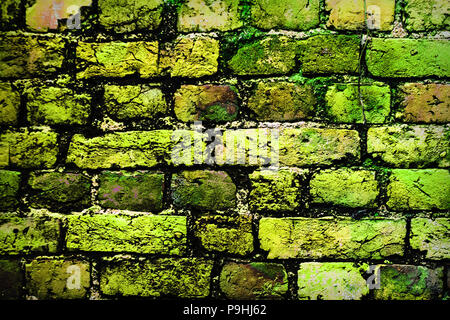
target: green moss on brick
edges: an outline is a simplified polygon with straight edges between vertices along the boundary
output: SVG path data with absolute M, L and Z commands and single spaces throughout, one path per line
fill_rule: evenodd
M 21 173 L 14 171 L 0 170 L 0 209 L 13 209 L 18 203 L 18 192 L 19 190 Z
M 449 2 L 445 0 L 430 0 L 426 1 L 420 0 L 407 0 L 405 5 L 406 23 L 406 28 L 411 31 L 423 31 L 444 30 L 448 30 L 450 23 L 448 17 L 448 15 L 450 8 Z
M 450 220 L 447 218 L 436 218 L 432 220 L 425 218 L 413 218 L 411 221 L 411 227 L 410 244 L 412 248 L 424 252 L 427 259 L 435 260 L 450 259 Z
M 14 91 L 10 83 L 6 82 L 0 82 L 0 125 L 16 125 L 18 121 L 19 108 L 20 104 L 20 96 L 18 92 Z
M 21 291 L 22 291 L 23 279 L 22 268 L 20 260 L 16 259 L 0 259 L 0 300 L 15 300 L 20 299 Z
M 20 22 L 20 8 L 21 0 L 4 0 L 0 5 L 0 29 L 7 30 L 17 28 L 17 26 Z

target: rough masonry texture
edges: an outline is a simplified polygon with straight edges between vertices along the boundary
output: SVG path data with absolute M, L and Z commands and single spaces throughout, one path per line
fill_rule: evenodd
M 0 300 L 113 300 L 148 299 L 159 305 L 160 300 L 205 301 L 232 300 L 449 300 L 450 294 L 450 28 L 448 0 L 2 0 L 0 4 Z

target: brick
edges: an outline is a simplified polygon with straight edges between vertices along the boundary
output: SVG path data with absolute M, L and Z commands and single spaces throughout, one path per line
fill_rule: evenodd
M 88 123 L 88 119 L 90 115 L 91 109 L 90 105 L 91 101 L 91 95 L 84 93 L 77 93 L 73 90 L 69 88 L 65 88 L 45 86 L 28 88 L 25 92 L 27 100 L 27 119 L 31 125 L 84 125 Z
M 212 2 L 207 0 L 189 0 L 182 3 L 178 13 L 178 22 L 177 27 L 180 32 L 201 32 L 217 30 L 218 31 L 228 31 L 236 29 L 243 25 L 242 21 L 240 21 L 239 4 L 239 0 L 217 0 Z
M 20 10 L 21 0 L 3 0 L 0 6 L 0 29 L 4 30 L 17 28 L 17 27 L 20 22 Z
M 133 168 L 138 166 L 153 167 L 161 163 L 169 161 L 171 148 L 174 143 L 171 139 L 172 132 L 168 130 L 155 130 L 153 131 L 138 131 L 118 132 L 92 138 L 88 138 L 80 134 L 74 135 L 70 144 L 67 157 L 67 163 L 72 163 L 81 168 L 95 169 L 102 168 L 106 169 L 114 167 L 125 168 Z
M 14 214 L 2 214 L 0 217 L 0 254 L 8 255 L 12 255 L 34 253 L 56 253 L 58 246 L 58 240 L 60 236 L 60 224 L 57 219 L 48 217 L 19 217 Z
M 175 92 L 174 99 L 174 109 L 176 117 L 183 122 L 202 121 L 222 122 L 235 120 L 237 116 L 239 108 L 237 90 L 234 86 L 226 85 L 216 85 L 209 84 L 205 85 L 183 85 Z
M 318 0 L 287 0 L 283 1 L 271 0 L 256 0 L 251 8 L 252 25 L 258 28 L 269 30 L 274 29 L 303 30 L 311 29 L 318 26 L 319 22 L 319 14 L 320 6 Z
M 260 81 L 252 92 L 248 101 L 248 108 L 256 114 L 256 119 L 260 121 L 288 121 L 310 119 L 314 116 L 314 106 L 317 102 L 314 93 L 313 87 L 306 85 L 301 85 L 284 81 L 270 82 Z
M 65 46 L 63 38 L 50 36 L 46 37 L 24 36 L 0 34 L 0 78 L 28 78 L 36 76 L 42 76 L 57 72 L 61 69 L 64 59 L 64 50 Z
M 393 219 L 366 219 L 356 220 L 349 218 L 338 218 L 326 217 L 324 218 L 262 218 L 259 223 L 259 237 L 261 249 L 269 252 L 267 259 L 306 258 L 310 259 L 323 258 L 357 259 L 379 259 L 394 255 L 404 255 L 404 239 L 406 235 L 406 221 Z
M 327 262 L 323 263 L 317 262 L 309 262 L 305 263 L 301 263 L 298 272 L 298 296 L 300 300 L 360 300 L 370 292 L 362 275 L 365 271 L 362 266 L 355 266 L 350 262 Z
M 98 195 L 100 204 L 104 208 L 124 209 L 138 211 L 158 211 L 162 209 L 162 205 L 164 178 L 164 174 L 156 172 L 138 171 L 129 173 L 124 171 L 118 172 L 104 172 L 100 174 Z
M 21 168 L 50 168 L 55 164 L 58 152 L 57 140 L 58 134 L 51 131 L 29 131 L 26 129 L 20 132 L 7 132 L 0 135 L 0 146 L 2 143 L 5 147 L 5 151 L 8 156 L 8 159 L 6 165 L 12 165 Z
M 442 297 L 443 277 L 443 268 L 432 269 L 427 267 L 422 266 L 404 265 L 395 264 L 391 265 L 383 265 L 379 266 L 380 280 L 380 288 L 374 291 L 374 298 L 377 300 L 435 300 Z
M 368 47 L 366 54 L 366 62 L 368 70 L 373 76 L 394 78 L 433 77 L 450 77 L 450 41 L 446 40 L 428 39 L 391 39 L 373 38 Z
M 0 170 L 0 209 L 13 209 L 17 206 L 18 202 L 18 193 L 20 185 L 21 173 L 14 171 Z
M 91 43 L 79 41 L 76 50 L 77 79 L 85 79 L 95 77 L 124 77 L 128 75 L 137 75 L 142 78 L 149 78 L 158 75 L 158 41 L 119 42 Z
M 405 122 L 444 123 L 450 122 L 450 85 L 434 83 L 430 84 L 414 83 L 407 83 L 399 87 L 400 108 L 396 114 L 396 118 Z
M 281 169 L 277 171 L 261 170 L 255 171 L 249 175 L 251 183 L 251 189 L 248 202 L 250 210 L 258 212 L 271 212 L 275 213 L 284 212 L 290 212 L 294 211 L 300 207 L 301 201 L 305 196 L 301 190 L 305 174 L 309 171 L 298 169 Z
M 448 218 L 436 218 L 432 220 L 425 218 L 413 218 L 411 221 L 411 225 L 410 244 L 413 249 L 419 250 L 425 252 L 425 257 L 428 259 L 435 260 L 450 259 L 450 222 Z
M 448 170 L 438 169 L 422 169 L 416 170 L 396 169 L 392 171 L 389 180 L 389 184 L 387 188 L 387 193 L 389 200 L 386 202 L 389 208 L 400 211 L 405 210 L 417 210 L 450 209 L 450 175 Z
M 267 299 L 281 299 L 288 292 L 288 284 L 287 273 L 283 265 L 274 263 L 260 262 L 241 263 L 227 262 L 223 267 L 220 274 L 220 289 L 228 299 L 252 300 Z
M 450 12 L 450 4 L 445 0 L 430 0 L 426 1 L 420 0 L 407 0 L 405 5 L 406 23 L 406 28 L 411 31 L 445 30 L 448 30 L 450 24 L 448 20 L 448 16 Z
M 26 288 L 28 296 L 36 298 L 40 300 L 59 299 L 82 299 L 88 297 L 90 284 L 90 266 L 87 262 L 73 259 L 53 258 L 38 258 L 25 265 L 26 279 Z
M 112 85 L 106 85 L 104 94 L 105 108 L 108 114 L 109 115 L 119 120 L 142 119 L 156 119 L 160 116 L 169 112 L 168 107 L 163 92 L 158 88 L 154 88 L 144 85 L 128 85 L 124 86 Z
M 19 260 L 13 259 L 0 259 L 0 300 L 16 300 L 20 299 L 22 288 L 23 279 L 21 263 Z
M 193 171 L 183 171 L 172 176 L 171 190 L 172 189 L 171 197 L 175 206 L 179 208 L 183 208 L 190 207 L 199 210 L 223 210 L 236 207 L 236 187 L 228 174 L 223 171 L 199 170 Z
M 310 191 L 312 199 L 312 203 L 327 204 L 337 205 L 347 207 L 368 207 L 372 208 L 377 206 L 376 199 L 379 193 L 378 184 L 376 180 L 374 171 L 353 169 L 349 168 L 342 168 L 334 170 L 322 170 L 313 176 L 310 182 Z
M 265 38 L 245 45 L 238 49 L 228 62 L 228 66 L 232 72 L 238 75 L 269 75 L 286 74 L 292 71 L 295 67 L 296 43 L 291 39 L 285 36 L 269 36 Z
M 31 207 L 44 208 L 53 209 L 57 211 L 62 210 L 69 210 L 80 209 L 89 205 L 90 201 L 90 194 L 91 182 L 90 178 L 80 173 L 64 172 L 32 172 L 30 176 L 28 183 L 32 191 L 31 192 L 28 201 Z
M 378 158 L 386 163 L 395 167 L 402 167 L 406 168 L 416 166 L 419 168 L 435 165 L 438 167 L 447 167 L 450 163 L 450 155 L 448 152 L 450 143 L 448 139 L 449 130 L 447 126 L 417 125 L 413 126 L 403 125 L 392 125 L 388 127 L 373 127 L 368 130 L 367 139 L 367 150 L 374 158 Z
M 317 35 L 304 40 L 299 40 L 298 45 L 299 58 L 301 65 L 301 70 L 303 74 L 328 74 L 332 73 L 343 74 L 355 74 L 358 72 L 359 52 L 359 48 L 360 42 L 358 36 L 338 35 Z
M 200 244 L 205 250 L 210 251 L 222 252 L 226 254 L 247 255 L 253 251 L 252 219 L 248 216 L 230 217 L 213 215 L 215 216 L 206 216 L 198 218 L 195 222 L 194 229 L 194 235 L 198 240 Z
M 36 31 L 45 32 L 58 29 L 58 20 L 70 18 L 72 10 L 68 9 L 73 6 L 80 7 L 85 6 L 89 6 L 92 4 L 92 0 L 69 0 L 59 1 L 41 0 L 37 0 L 33 3 L 26 7 L 26 24 L 29 30 Z
M 0 82 L 0 125 L 17 125 L 18 119 L 19 108 L 21 102 L 19 93 L 14 90 L 10 83 L 4 82 Z
M 115 261 L 103 264 L 100 273 L 100 291 L 107 295 L 135 296 L 144 297 L 161 297 L 196 298 L 207 297 L 210 292 L 210 281 L 213 265 L 212 261 L 199 258 L 162 258 L 144 261 Z
M 69 251 L 98 252 L 128 252 L 152 254 L 161 253 L 159 254 L 181 255 L 186 251 L 186 217 L 182 216 L 161 216 L 142 214 L 135 216 L 123 213 L 121 214 L 96 214 L 91 216 L 85 215 L 72 215 L 67 217 L 67 223 L 66 246 Z
M 320 164 L 323 165 L 330 165 L 339 161 L 347 161 L 347 164 L 359 159 L 360 155 L 359 136 L 356 130 L 339 129 L 306 128 L 290 129 L 281 130 L 279 143 L 280 153 L 280 163 L 287 166 L 307 166 Z
M 327 24 L 338 30 L 360 30 L 366 27 L 365 21 L 364 6 L 366 6 L 367 16 L 367 25 L 371 30 L 389 31 L 393 29 L 393 25 L 395 9 L 395 0 L 330 0 L 326 0 L 326 10 L 331 12 Z M 370 23 L 373 19 L 376 23 Z
M 124 0 L 99 0 L 98 2 L 99 12 L 99 24 L 108 31 L 113 31 L 119 33 L 129 32 L 142 30 L 149 31 L 155 30 L 160 24 L 162 20 L 163 0 L 144 0 L 132 1 L 132 2 Z
M 363 123 L 364 119 L 357 84 L 336 84 L 328 87 L 325 98 L 326 102 L 326 109 L 328 117 L 334 122 L 353 123 Z M 366 123 L 384 123 L 390 112 L 391 96 L 389 86 L 379 82 L 371 84 L 364 84 L 360 86 L 361 97 L 364 107 L 364 112 Z

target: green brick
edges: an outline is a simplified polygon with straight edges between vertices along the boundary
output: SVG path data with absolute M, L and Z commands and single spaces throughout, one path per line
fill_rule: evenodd
M 160 116 L 166 114 L 168 111 L 168 107 L 163 92 L 158 88 L 154 88 L 144 85 L 128 85 L 124 86 L 110 85 L 106 85 L 104 94 L 105 108 L 108 114 L 109 115 L 119 120 L 142 119 L 156 119 Z
M 100 273 L 100 288 L 101 292 L 107 295 L 136 296 L 134 297 L 164 297 L 189 298 L 196 298 L 207 297 L 210 292 L 210 287 L 211 273 L 213 266 L 213 262 L 205 259 L 204 258 L 161 258 L 152 260 L 140 261 L 114 261 L 103 264 Z
M 19 93 L 14 90 L 10 83 L 6 82 L 0 82 L 0 125 L 17 125 L 18 119 L 19 107 L 21 102 Z
M 31 207 L 54 209 L 55 210 L 72 210 L 80 209 L 89 205 L 90 201 L 90 194 L 91 182 L 90 178 L 80 173 L 63 172 L 32 172 L 30 176 L 28 183 L 32 191 L 28 200 Z
M 16 259 L 0 259 L 0 300 L 16 300 L 20 299 L 22 288 L 23 278 L 21 262 Z
M 243 263 L 227 262 L 223 267 L 220 274 L 220 288 L 227 298 L 232 299 L 250 300 L 271 299 L 281 299 L 288 292 L 288 284 L 287 273 L 283 265 L 274 263 L 258 262 Z
M 104 172 L 100 174 L 98 195 L 101 206 L 106 208 L 123 209 L 138 211 L 160 211 L 162 208 L 163 188 L 164 180 L 164 174 L 155 172 L 137 171 L 130 173 L 123 171 L 118 172 Z
M 327 107 L 327 114 L 333 122 L 356 123 L 363 123 L 363 114 L 357 84 L 336 84 L 328 88 L 325 98 Z M 360 86 L 361 97 L 364 107 L 364 112 L 366 123 L 384 123 L 390 112 L 391 97 L 390 92 L 390 87 L 379 82 L 371 84 L 364 84 Z
M 18 193 L 20 185 L 20 179 L 21 173 L 14 171 L 0 170 L 0 209 L 13 209 L 18 203 Z
M 357 266 L 350 262 L 327 262 L 323 263 L 317 262 L 308 262 L 306 263 L 301 263 L 298 272 L 298 296 L 300 300 L 360 300 L 369 293 L 369 289 L 366 284 L 366 282 L 362 275 L 366 270 L 367 265 Z
M 426 210 L 441 209 L 443 210 L 450 209 L 450 175 L 448 170 L 440 169 L 420 169 L 416 170 L 398 169 L 392 170 L 389 184 L 387 188 L 387 194 L 389 199 L 387 202 L 388 207 L 394 210 L 400 211 L 405 210 Z
M 144 214 L 134 215 L 122 213 L 120 214 L 96 214 L 91 216 L 85 215 L 76 215 L 68 216 L 67 223 L 66 246 L 69 251 L 100 252 L 128 252 L 152 254 L 161 253 L 159 254 L 182 255 L 186 250 L 186 217 L 182 216 L 160 216 Z
M 450 222 L 448 218 L 436 218 L 432 220 L 425 218 L 413 218 L 411 221 L 411 225 L 410 244 L 413 249 L 425 252 L 425 258 L 433 260 L 441 260 L 450 258 Z
M 9 255 L 13 255 L 35 253 L 56 253 L 58 246 L 58 242 L 60 235 L 60 224 L 57 219 L 48 217 L 19 217 L 14 214 L 2 214 L 0 217 L 0 254 Z
M 3 0 L 0 6 L 0 29 L 4 30 L 17 28 L 17 26 L 20 22 L 20 10 L 21 0 Z
M 323 218 L 262 218 L 259 223 L 259 238 L 261 249 L 268 252 L 268 259 L 306 258 L 311 259 L 325 258 L 348 259 L 380 259 L 394 255 L 404 255 L 404 239 L 406 235 L 406 221 L 398 219 L 366 219 L 356 220 L 349 218 L 339 218 L 325 217 Z
M 57 140 L 58 134 L 51 131 L 29 131 L 26 129 L 20 132 L 7 132 L 0 135 L 0 145 L 4 146 L 5 157 L 8 159 L 5 164 L 15 166 L 21 168 L 49 168 L 53 166 L 57 159 L 58 149 Z
M 362 170 L 347 168 L 332 170 L 322 170 L 313 176 L 310 182 L 310 191 L 313 203 L 325 204 L 329 204 L 347 207 L 376 207 L 376 199 L 379 193 L 378 184 L 376 180 L 374 171 Z
M 193 171 L 183 171 L 172 176 L 171 190 L 172 189 L 171 197 L 175 206 L 181 208 L 191 207 L 198 210 L 222 210 L 234 208 L 236 204 L 236 187 L 230 177 L 226 172 L 221 171 L 199 170 Z
M 424 266 L 402 265 L 395 264 L 393 265 L 380 265 L 378 271 L 380 275 L 380 288 L 373 291 L 376 300 L 435 300 L 442 297 L 443 279 L 443 268 L 432 269 Z
M 450 5 L 448 1 L 444 0 L 407 0 L 405 5 L 406 23 L 406 28 L 411 31 L 425 31 L 444 30 L 448 30 L 450 23 L 448 19 L 448 15 L 450 10 Z
M 373 76 L 394 78 L 431 77 L 450 77 L 450 41 L 446 40 L 426 39 L 391 39 L 373 38 L 370 43 L 366 55 L 366 63 L 369 71 Z
M 36 298 L 40 300 L 61 299 L 82 299 L 88 297 L 90 284 L 90 266 L 87 262 L 73 259 L 53 258 L 38 258 L 25 265 L 26 279 L 26 288 L 28 296 Z
M 107 30 L 119 33 L 130 32 L 141 30 L 150 31 L 155 30 L 160 24 L 162 20 L 163 0 L 139 0 L 130 2 L 126 0 L 98 0 L 99 16 L 99 24 Z
M 269 30 L 274 29 L 303 30 L 311 29 L 318 26 L 319 22 L 319 11 L 320 9 L 319 0 L 286 0 L 282 1 L 274 0 L 256 0 L 251 8 L 252 25 L 258 28 Z
M 298 43 L 299 58 L 301 63 L 301 70 L 303 74 L 355 74 L 358 72 L 359 54 L 359 49 L 360 41 L 358 36 L 338 35 L 329 34 L 331 35 L 319 35 L 311 37 L 305 40 L 300 40 Z
M 446 167 L 450 166 L 450 155 L 449 151 L 450 142 L 448 138 L 449 130 L 447 126 L 421 125 L 392 125 L 388 127 L 375 127 L 369 128 L 367 135 L 367 151 L 375 158 L 395 167 L 402 167 L 406 168 L 416 166 L 420 168 L 429 166 Z
M 245 216 L 234 217 L 220 216 L 206 216 L 196 219 L 194 227 L 194 235 L 199 241 L 202 247 L 208 251 L 222 252 L 226 254 L 246 255 L 253 251 L 253 246 L 252 223 L 251 217 Z

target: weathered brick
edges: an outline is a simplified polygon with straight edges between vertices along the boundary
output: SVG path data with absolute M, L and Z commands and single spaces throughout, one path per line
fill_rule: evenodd
M 388 207 L 394 210 L 415 210 L 450 209 L 450 175 L 448 170 L 440 169 L 420 169 L 416 170 L 398 169 L 392 170 L 389 184 L 387 188 L 387 194 L 389 199 L 387 202 Z
M 213 85 L 209 84 L 200 86 L 194 85 L 183 85 L 175 92 L 174 99 L 174 109 L 176 117 L 183 122 L 201 121 L 206 120 L 217 122 L 232 121 L 236 119 L 239 108 L 237 90 L 234 86 L 226 85 Z
M 395 0 L 326 0 L 326 10 L 331 12 L 327 24 L 339 30 L 360 30 L 366 28 L 365 19 L 364 8 L 366 8 L 367 16 L 367 25 L 370 29 L 375 30 L 387 31 L 392 30 L 395 10 Z
M 162 18 L 163 0 L 139 0 L 135 1 L 119 0 L 99 0 L 98 2 L 99 12 L 99 22 L 106 30 L 121 33 L 142 30 L 148 31 L 155 30 L 160 25 Z
M 66 245 L 68 250 L 73 251 L 115 252 L 156 253 L 176 255 L 180 255 L 184 253 L 186 249 L 186 217 L 182 216 L 161 216 L 142 214 L 135 216 L 122 213 L 123 214 L 96 214 L 91 216 L 85 215 L 72 215 L 67 217 L 67 224 Z
M 138 171 L 130 173 L 122 171 L 118 172 L 104 172 L 100 175 L 98 197 L 102 207 L 118 209 L 124 209 L 138 211 L 158 211 L 162 209 L 163 186 L 164 182 L 164 174 L 156 172 Z
M 195 222 L 194 229 L 194 235 L 199 241 L 202 247 L 209 251 L 223 252 L 227 254 L 247 255 L 253 251 L 253 246 L 252 223 L 251 217 L 246 216 L 232 217 L 213 215 L 215 216 L 206 216 L 198 218 Z
M 90 178 L 80 173 L 63 172 L 33 172 L 30 176 L 28 183 L 32 191 L 28 200 L 28 201 L 32 207 L 38 207 L 53 209 L 57 211 L 63 209 L 67 210 L 80 209 L 90 204 L 90 191 L 91 183 Z
M 0 209 L 4 210 L 7 209 L 13 209 L 18 203 L 18 192 L 19 190 L 21 173 L 14 171 L 0 170 Z
M 427 259 L 435 260 L 448 259 L 450 258 L 450 220 L 447 218 L 436 218 L 432 220 L 425 218 L 413 218 L 411 221 L 411 227 L 410 244 L 413 249 L 424 251 Z
M 291 39 L 285 36 L 269 36 L 261 40 L 257 40 L 238 49 L 237 51 L 228 62 L 228 66 L 232 72 L 238 75 L 269 75 L 286 74 L 293 70 L 295 66 L 296 44 L 293 39 Z
M 301 70 L 303 74 L 328 74 L 332 73 L 343 74 L 355 74 L 358 72 L 359 50 L 360 42 L 358 36 L 338 35 L 317 35 L 304 40 L 299 41 L 298 51 L 300 56 Z
M 303 194 L 301 189 L 304 176 L 308 171 L 299 169 L 290 169 L 288 170 L 283 169 L 276 171 L 262 170 L 258 170 L 249 175 L 251 183 L 251 189 L 248 202 L 251 210 L 259 212 L 263 212 L 267 211 L 275 213 L 286 211 L 292 212 L 293 211 L 300 207 L 301 202 L 300 201 L 305 195 Z
M 0 6 L 0 29 L 4 30 L 7 29 L 12 29 L 17 28 L 17 26 L 20 22 L 20 10 L 21 0 L 3 0 Z
M 105 87 L 104 98 L 106 110 L 109 115 L 119 120 L 142 119 L 140 118 L 151 119 L 157 119 L 157 117 L 168 112 L 168 107 L 163 92 L 158 88 L 154 88 L 144 85 L 128 85 L 124 86 L 112 85 L 106 85 Z
M 375 158 L 379 158 L 386 163 L 396 167 L 409 167 L 416 166 L 420 168 L 435 165 L 439 167 L 446 167 L 450 165 L 450 155 L 449 151 L 450 142 L 448 138 L 449 130 L 447 126 L 418 125 L 414 126 L 402 125 L 392 125 L 388 127 L 373 127 L 368 130 L 367 139 L 367 151 Z
M 334 170 L 322 170 L 318 173 L 314 175 L 310 182 L 310 191 L 313 203 L 327 204 L 331 204 L 348 207 L 376 207 L 376 199 L 379 193 L 378 184 L 376 180 L 374 171 L 353 169 L 349 168 L 342 168 Z
M 193 298 L 208 297 L 210 290 L 211 273 L 213 266 L 213 261 L 197 258 L 160 258 L 158 259 L 143 261 L 115 261 L 103 263 L 100 272 L 100 291 L 107 295 L 114 295 L 148 297 L 162 297 Z
M 19 260 L 13 259 L 15 260 L 7 259 L 9 260 L 2 259 L 0 262 L 0 300 L 15 300 L 20 299 L 21 292 L 23 279 L 21 263 Z
M 80 299 L 88 297 L 90 284 L 90 267 L 89 263 L 80 260 L 59 258 L 38 258 L 25 265 L 26 279 L 26 289 L 29 296 L 42 300 L 57 299 Z
M 444 0 L 407 0 L 405 5 L 406 21 L 406 28 L 411 31 L 441 30 L 448 30 L 450 23 L 448 19 L 448 16 L 450 12 L 450 5 L 448 1 Z
M 319 0 L 287 0 L 283 1 L 273 0 L 256 0 L 251 8 L 252 24 L 256 27 L 268 30 L 273 29 L 306 30 L 316 27 L 319 23 L 319 11 L 320 9 Z
M 274 263 L 258 262 L 242 263 L 228 262 L 223 267 L 220 274 L 220 288 L 227 298 L 232 299 L 243 299 L 247 300 L 258 299 L 281 299 L 288 290 L 288 284 L 287 273 L 283 265 Z
M 406 221 L 398 219 L 366 219 L 356 220 L 349 218 L 336 218 L 327 217 L 323 218 L 261 218 L 259 225 L 259 237 L 261 249 L 268 251 L 268 259 L 277 258 L 281 259 L 292 258 L 325 258 L 364 259 L 368 258 L 379 259 L 394 255 L 403 255 L 404 249 L 404 239 L 406 235 Z
M 55 164 L 58 151 L 57 140 L 57 133 L 49 131 L 29 131 L 26 129 L 21 132 L 7 132 L 0 135 L 0 145 L 5 145 L 5 156 L 8 159 L 4 165 L 11 165 L 22 168 L 50 168 Z
M 366 271 L 363 266 L 355 266 L 350 262 L 328 262 L 324 263 L 316 262 L 309 262 L 305 263 L 301 263 L 298 272 L 298 296 L 300 300 L 359 300 L 368 294 L 369 290 L 362 275 Z
M 204 0 L 187 0 L 181 4 L 181 6 L 178 12 L 178 30 L 182 32 L 200 32 L 217 30 L 220 31 L 228 31 L 236 29 L 243 25 L 242 21 L 240 21 L 239 4 L 239 0 L 218 0 L 214 1 Z
M 442 296 L 443 282 L 443 268 L 431 269 L 423 266 L 403 265 L 393 264 L 395 265 L 384 265 L 378 266 L 380 275 L 380 288 L 375 290 L 374 291 L 374 298 L 378 300 L 428 300 L 437 299 Z
M 223 210 L 235 207 L 236 201 L 236 187 L 228 174 L 223 171 L 197 170 L 193 171 L 183 171 L 173 175 L 171 187 L 172 190 L 171 197 L 175 206 L 183 208 L 190 207 L 199 210 Z
M 60 236 L 60 227 L 58 219 L 47 217 L 19 217 L 14 214 L 2 214 L 0 217 L 0 254 L 5 254 L 12 255 L 34 253 L 56 253 L 58 246 L 58 240 Z
M 9 77 L 18 78 L 26 78 L 45 75 L 56 72 L 61 69 L 64 58 L 64 48 L 65 46 L 63 38 L 50 36 L 46 37 L 24 36 L 0 34 L 0 78 L 5 78 Z
M 406 77 L 410 78 L 415 77 L 428 77 L 432 76 L 441 77 L 450 77 L 450 40 L 422 39 L 393 39 L 373 38 L 368 47 L 366 54 L 366 61 L 367 67 L 370 73 L 375 76 L 384 77 L 401 78 Z
M 20 96 L 18 92 L 14 91 L 10 83 L 4 82 L 0 82 L 0 125 L 16 125 L 18 120 L 18 116 L 20 103 Z
M 307 119 L 311 119 L 314 114 L 314 108 L 316 101 L 313 88 L 308 85 L 301 85 L 284 81 L 270 82 L 260 81 L 252 92 L 248 101 L 248 108 L 256 113 L 256 119 L 260 121 L 287 121 Z
M 363 123 L 364 119 L 357 84 L 337 84 L 329 87 L 325 96 L 326 104 L 326 110 L 329 117 L 333 122 L 358 123 Z M 391 97 L 390 92 L 390 86 L 377 82 L 372 84 L 364 84 L 360 86 L 361 97 L 364 107 L 364 112 L 366 123 L 384 123 L 390 112 Z
M 323 165 L 330 165 L 336 162 L 345 160 L 348 164 L 359 159 L 360 155 L 359 137 L 358 132 L 354 130 L 340 129 L 303 128 L 297 129 L 285 129 L 281 131 L 279 144 L 280 152 L 280 163 L 289 166 L 307 166 L 320 164 Z
M 450 122 L 450 84 L 441 84 L 435 83 L 431 84 L 413 83 L 406 83 L 406 84 L 399 86 L 399 95 L 401 100 L 399 109 L 396 114 L 396 118 L 408 122 L 442 123 Z

